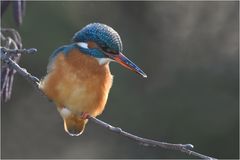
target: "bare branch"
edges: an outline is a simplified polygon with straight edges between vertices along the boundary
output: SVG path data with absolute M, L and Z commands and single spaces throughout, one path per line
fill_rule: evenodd
M 15 70 L 8 67 L 9 66 L 4 63 L 1 63 L 1 100 L 5 102 L 7 102 L 11 97 L 11 93 L 13 84 L 14 76 L 16 71 Z M 20 35 L 19 34 L 16 30 L 9 28 L 1 28 L 0 36 L 1 40 L 1 46 L 10 49 L 14 49 L 14 50 L 23 48 L 22 47 L 22 44 Z M 14 54 L 8 54 L 9 58 L 13 60 L 14 62 L 18 63 L 20 60 L 21 54 L 16 53 Z
M 9 57 L 9 54 L 14 53 L 13 52 L 13 50 L 8 49 L 1 47 L 1 60 L 9 66 L 9 68 L 15 69 L 17 73 L 18 73 L 34 85 L 34 87 L 38 89 L 39 91 L 39 79 L 36 77 L 27 72 L 27 70 L 21 67 Z M 37 50 L 35 49 L 31 49 L 26 52 L 25 50 L 21 50 L 21 48 L 19 51 L 17 48 L 15 53 L 29 53 L 34 52 Z M 9 50 L 9 53 L 8 52 Z
M 112 126 L 109 124 L 87 114 L 87 118 L 91 121 L 97 124 L 102 127 L 107 129 L 113 132 L 126 137 L 137 142 L 138 144 L 149 147 L 158 147 L 171 150 L 175 150 L 180 151 L 189 155 L 191 155 L 204 159 L 216 159 L 199 153 L 191 150 L 193 149 L 193 144 L 175 144 L 157 141 L 140 137 L 137 136 L 122 130 L 121 128 Z M 40 82 L 38 78 L 28 73 L 26 69 L 20 67 L 19 65 L 9 58 L 8 54 L 11 53 L 25 53 L 30 54 L 37 51 L 35 50 L 37 49 L 26 49 L 14 51 L 15 50 L 9 50 L 5 48 L 1 48 L 1 59 L 4 63 L 8 64 L 9 67 L 16 70 L 17 72 L 18 73 L 34 85 L 34 87 L 44 95 L 44 94 L 39 88 L 39 82 Z
M 1 48 L 3 52 L 7 53 L 6 52 L 8 53 L 5 55 L 14 54 L 19 54 L 17 53 L 24 54 L 35 54 L 37 51 L 38 50 L 34 48 L 26 49 L 9 49 L 2 47 L 4 48 Z
M 148 147 L 158 147 L 167 149 L 180 151 L 185 153 L 189 155 L 191 155 L 204 159 L 214 159 L 216 158 L 209 157 L 191 150 L 192 149 L 195 147 L 191 144 L 175 144 L 163 142 L 161 142 L 153 140 L 140 137 L 137 136 L 122 130 L 121 128 L 112 126 L 111 125 L 100 120 L 94 117 L 90 116 L 88 116 L 88 119 L 102 127 L 108 129 L 113 132 L 119 134 L 137 142 L 141 145 Z

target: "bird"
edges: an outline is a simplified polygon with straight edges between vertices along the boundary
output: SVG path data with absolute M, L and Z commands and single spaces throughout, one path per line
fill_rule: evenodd
M 116 62 L 128 69 L 146 78 L 147 76 L 141 69 L 125 56 L 122 54 L 123 48 L 121 38 L 117 32 L 111 27 L 105 24 L 95 22 L 87 25 L 79 31 L 75 33 L 70 44 L 65 45 L 58 48 L 51 54 L 47 68 L 47 73 L 41 81 L 40 84 L 40 88 L 48 98 L 52 100 L 56 105 L 58 111 L 63 119 L 65 131 L 71 136 L 78 136 L 82 134 L 88 120 L 87 115 L 95 117 L 101 114 L 105 107 L 110 89 L 112 85 L 113 77 L 110 71 L 109 64 L 111 62 Z

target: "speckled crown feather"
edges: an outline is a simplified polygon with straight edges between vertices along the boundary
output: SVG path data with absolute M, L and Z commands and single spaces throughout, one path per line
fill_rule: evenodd
M 112 28 L 111 27 L 104 24 L 98 23 L 93 23 L 89 24 L 79 31 L 73 36 L 73 41 L 76 42 L 82 42 L 93 41 L 97 43 L 98 45 L 102 45 L 114 50 L 114 51 L 121 52 L 122 52 L 123 47 L 122 46 L 122 42 L 120 37 L 118 33 Z

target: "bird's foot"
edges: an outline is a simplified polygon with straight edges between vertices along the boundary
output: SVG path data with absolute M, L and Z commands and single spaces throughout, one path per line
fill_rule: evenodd
M 81 117 L 81 118 L 85 120 L 86 119 L 88 119 L 90 115 L 86 112 L 82 112 Z

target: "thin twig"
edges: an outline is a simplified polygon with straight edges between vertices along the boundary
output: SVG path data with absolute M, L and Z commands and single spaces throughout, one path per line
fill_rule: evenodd
M 24 54 L 36 54 L 37 53 L 37 49 L 33 48 L 27 49 L 9 49 L 2 47 L 2 49 L 1 47 L 2 51 L 6 53 L 7 51 L 7 54 L 19 54 L 17 53 Z
M 157 141 L 140 137 L 137 136 L 122 130 L 121 128 L 112 126 L 109 124 L 87 114 L 87 118 L 91 121 L 99 125 L 100 126 L 120 135 L 124 136 L 130 139 L 135 141 L 141 145 L 145 146 L 154 147 L 158 147 L 167 149 L 180 151 L 186 153 L 186 154 L 195 156 L 199 158 L 206 159 L 216 159 L 199 153 L 191 150 L 193 149 L 193 144 L 175 144 Z M 40 82 L 38 78 L 28 73 L 26 69 L 22 68 L 16 63 L 10 59 L 7 55 L 10 51 L 10 53 L 14 52 L 19 53 L 26 53 L 30 54 L 37 51 L 35 50 L 37 49 L 26 49 L 14 51 L 13 50 L 9 50 L 5 48 L 1 48 L 1 60 L 5 63 L 9 65 L 9 67 L 14 69 L 22 76 L 33 84 L 35 88 L 39 91 L 44 95 L 46 95 L 39 88 L 39 84 Z
M 94 117 L 90 116 L 89 115 L 88 119 L 102 127 L 107 129 L 113 132 L 124 136 L 139 143 L 141 145 L 148 147 L 158 147 L 167 149 L 180 151 L 185 153 L 189 155 L 191 155 L 204 159 L 216 159 L 196 152 L 191 150 L 194 146 L 191 144 L 175 144 L 163 142 L 161 142 L 153 140 L 140 137 L 137 136 L 122 130 L 121 128 L 112 126 L 111 125 L 100 120 Z
M 9 68 L 7 64 L 3 64 L 2 62 L 1 67 L 1 100 L 5 102 L 7 102 L 11 97 L 11 93 L 13 84 L 14 76 L 16 72 L 14 69 Z M 14 50 L 23 48 L 22 47 L 22 43 L 21 38 L 19 34 L 16 30 L 9 28 L 1 28 L 0 36 L 1 40 L 1 45 L 6 48 L 10 49 L 14 49 Z M 18 63 L 20 59 L 21 55 L 21 54 L 16 53 L 14 54 L 8 54 L 9 58 L 11 58 L 14 62 Z
M 1 59 L 4 63 L 8 64 L 9 67 L 16 70 L 17 74 L 18 73 L 34 85 L 34 87 L 38 89 L 39 91 L 39 82 L 40 82 L 38 78 L 34 76 L 27 72 L 27 70 L 21 67 L 15 62 L 10 58 L 9 57 L 8 55 L 14 53 L 30 53 L 38 51 L 35 49 L 31 49 L 26 52 L 26 49 L 19 49 L 21 50 L 16 49 L 16 51 L 11 50 L 13 49 L 8 49 L 1 47 Z

